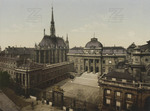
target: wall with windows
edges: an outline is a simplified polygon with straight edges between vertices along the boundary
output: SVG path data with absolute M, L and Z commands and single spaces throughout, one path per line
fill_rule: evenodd
M 103 56 L 102 58 L 102 62 L 101 60 L 101 56 L 98 56 L 94 55 L 96 56 L 90 55 L 92 56 L 83 54 L 72 55 L 70 54 L 69 56 L 69 53 L 67 57 L 68 61 L 73 62 L 74 62 L 74 66 L 75 70 L 77 73 L 90 72 L 96 73 L 101 72 L 101 70 L 104 72 L 102 73 L 107 73 L 111 71 L 113 70 L 111 69 L 115 69 L 117 64 L 122 61 L 125 61 L 126 60 L 126 56 Z M 102 64 L 102 70 L 101 68 L 101 63 Z
M 133 90 L 119 88 L 111 87 L 104 87 L 104 94 L 103 105 L 107 107 L 113 107 L 117 110 L 126 109 L 131 108 L 129 107 L 133 105 L 136 104 L 137 98 L 137 92 L 135 91 L 131 91 Z

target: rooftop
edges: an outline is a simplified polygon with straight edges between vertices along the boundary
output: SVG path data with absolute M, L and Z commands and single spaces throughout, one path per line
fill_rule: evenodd
M 130 80 L 133 80 L 133 78 L 129 72 L 127 71 L 123 72 L 114 71 L 110 72 L 103 77 L 111 78 L 122 79 Z
M 103 55 L 115 55 L 126 54 L 126 49 L 120 46 L 115 46 L 109 47 L 111 46 L 107 47 L 103 47 Z M 84 54 L 84 48 L 82 47 L 73 47 L 73 48 L 69 50 L 69 54 Z
M 57 48 L 55 47 L 61 48 L 59 47 L 63 48 L 67 46 L 66 45 L 63 39 L 64 38 L 54 36 L 54 38 L 51 34 L 51 36 L 45 35 L 39 44 L 40 47 L 46 47 Z

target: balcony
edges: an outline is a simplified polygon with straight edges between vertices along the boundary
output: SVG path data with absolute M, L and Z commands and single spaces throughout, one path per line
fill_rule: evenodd
M 120 81 L 115 81 L 109 80 L 102 78 L 99 80 L 99 85 L 107 85 L 119 87 L 124 88 L 128 88 L 138 90 L 139 89 L 143 89 L 150 90 L 150 83 L 136 83 L 132 82 L 134 83 L 130 82 L 125 82 L 127 83 Z

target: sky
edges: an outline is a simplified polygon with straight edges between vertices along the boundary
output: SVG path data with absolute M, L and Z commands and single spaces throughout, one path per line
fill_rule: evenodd
M 0 0 L 0 45 L 3 49 L 9 46 L 26 47 L 33 47 L 41 41 L 43 37 L 43 31 L 45 27 L 47 36 L 50 34 L 51 9 L 52 5 L 54 9 L 54 17 L 55 23 L 56 35 L 62 37 L 66 40 L 66 36 L 68 33 L 70 48 L 76 46 L 80 46 L 84 47 L 88 41 L 89 42 L 92 37 L 96 37 L 104 46 L 122 46 L 126 48 L 133 42 L 138 45 L 146 44 L 146 41 L 150 40 L 150 12 L 149 14 L 150 8 L 150 0 Z

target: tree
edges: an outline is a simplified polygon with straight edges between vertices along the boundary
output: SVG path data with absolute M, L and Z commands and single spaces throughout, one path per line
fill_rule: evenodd
M 10 74 L 9 76 L 8 72 L 4 71 L 5 72 L 0 71 L 0 89 L 5 88 L 3 87 L 8 87 L 10 83 Z

